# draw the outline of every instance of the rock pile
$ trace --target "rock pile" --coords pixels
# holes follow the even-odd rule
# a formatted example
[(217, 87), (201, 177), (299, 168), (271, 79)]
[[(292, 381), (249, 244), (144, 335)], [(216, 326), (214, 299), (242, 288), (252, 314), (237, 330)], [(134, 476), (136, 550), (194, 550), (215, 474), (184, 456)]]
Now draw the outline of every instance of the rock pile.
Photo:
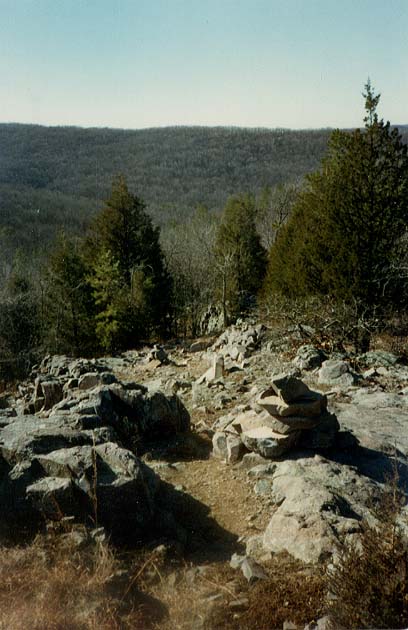
[(279, 458), (296, 446), (313, 449), (328, 448), (332, 445), (339, 428), (339, 424), (335, 416), (327, 411), (327, 397), (317, 392), (311, 391), (305, 383), (290, 375), (281, 374), (273, 378), (271, 386), (263, 392), (256, 402), (256, 408), (241, 412), (236, 415), (230, 414), (218, 420), (213, 440), (213, 451), (215, 456), (225, 458), (228, 463), (236, 463), (245, 450), (257, 453), (265, 458), (272, 459)]
[(266, 329), (262, 324), (254, 326), (244, 323), (242, 325), (229, 327), (215, 342), (212, 347), (213, 351), (233, 361), (241, 362), (251, 354), (254, 350), (258, 348)]

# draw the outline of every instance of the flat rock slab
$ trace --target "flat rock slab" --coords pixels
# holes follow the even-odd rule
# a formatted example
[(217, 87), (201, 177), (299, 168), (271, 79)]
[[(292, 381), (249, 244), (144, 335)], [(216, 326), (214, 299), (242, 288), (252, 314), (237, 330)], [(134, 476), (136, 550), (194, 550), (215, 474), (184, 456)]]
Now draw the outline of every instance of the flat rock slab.
[(279, 457), (290, 449), (295, 443), (296, 443), (299, 433), (291, 433), (287, 435), (282, 435), (275, 432), (269, 427), (265, 426), (262, 426), (257, 428), (245, 431), (241, 434), (241, 438), (244, 445), (250, 450), (260, 454), (264, 457), (269, 458)]
[(351, 430), (362, 446), (373, 451), (373, 457), (386, 453), (391, 454), (397, 451), (408, 457), (408, 408), (390, 407), (373, 408), (369, 406), (344, 403), (336, 403), (333, 407), (342, 429)]
[(294, 416), (315, 417), (320, 415), (327, 408), (327, 400), (325, 396), (314, 392), (313, 395), (306, 398), (300, 399), (292, 403), (285, 403), (282, 399), (277, 396), (270, 396), (258, 399), (257, 403), (271, 415), (281, 417)]
[(0, 452), (6, 461), (11, 464), (30, 459), (36, 454), (44, 454), (62, 448), (92, 443), (92, 436), (74, 428), (70, 423), (68, 418), (61, 417), (43, 418), (26, 415), (15, 419), (0, 431)]

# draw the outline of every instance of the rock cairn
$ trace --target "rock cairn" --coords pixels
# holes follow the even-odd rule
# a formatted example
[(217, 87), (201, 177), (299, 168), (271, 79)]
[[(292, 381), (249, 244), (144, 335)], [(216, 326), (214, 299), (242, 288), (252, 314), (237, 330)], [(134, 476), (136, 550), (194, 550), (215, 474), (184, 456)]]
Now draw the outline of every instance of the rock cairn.
[(306, 384), (291, 375), (281, 374), (272, 379), (271, 386), (263, 392), (257, 400), (254, 408), (236, 415), (231, 414), (218, 420), (213, 440), (214, 454), (225, 459), (229, 463), (236, 463), (246, 450), (254, 452), (268, 459), (280, 458), (286, 453), (295, 447), (318, 449), (331, 447), (339, 428), (337, 418), (327, 411), (327, 399), (325, 395), (310, 390)]

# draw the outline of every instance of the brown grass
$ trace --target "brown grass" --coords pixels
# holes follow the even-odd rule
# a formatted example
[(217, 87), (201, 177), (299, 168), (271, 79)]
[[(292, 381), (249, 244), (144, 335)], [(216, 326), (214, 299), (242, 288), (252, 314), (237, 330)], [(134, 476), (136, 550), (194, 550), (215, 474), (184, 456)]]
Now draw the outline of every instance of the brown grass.
[(149, 629), (163, 614), (163, 607), (140, 591), (127, 572), (122, 571), (118, 561), (106, 544), (93, 544), (84, 549), (76, 549), (69, 536), (51, 535), (37, 539), (29, 547), (0, 548), (0, 628), (6, 630), (91, 629), (105, 630), (117, 628)]

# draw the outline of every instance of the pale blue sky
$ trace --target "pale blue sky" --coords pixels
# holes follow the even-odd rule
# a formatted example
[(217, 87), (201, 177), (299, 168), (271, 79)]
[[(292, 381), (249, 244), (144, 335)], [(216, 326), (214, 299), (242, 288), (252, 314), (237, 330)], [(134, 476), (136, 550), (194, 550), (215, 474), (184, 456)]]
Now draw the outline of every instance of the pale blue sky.
[(408, 0), (0, 0), (0, 121), (136, 128), (169, 125), (227, 125), (304, 128), (357, 126), (361, 124), (363, 113), (362, 88), (369, 74), (376, 89), (382, 93), (380, 114), (393, 123), (408, 123)]

